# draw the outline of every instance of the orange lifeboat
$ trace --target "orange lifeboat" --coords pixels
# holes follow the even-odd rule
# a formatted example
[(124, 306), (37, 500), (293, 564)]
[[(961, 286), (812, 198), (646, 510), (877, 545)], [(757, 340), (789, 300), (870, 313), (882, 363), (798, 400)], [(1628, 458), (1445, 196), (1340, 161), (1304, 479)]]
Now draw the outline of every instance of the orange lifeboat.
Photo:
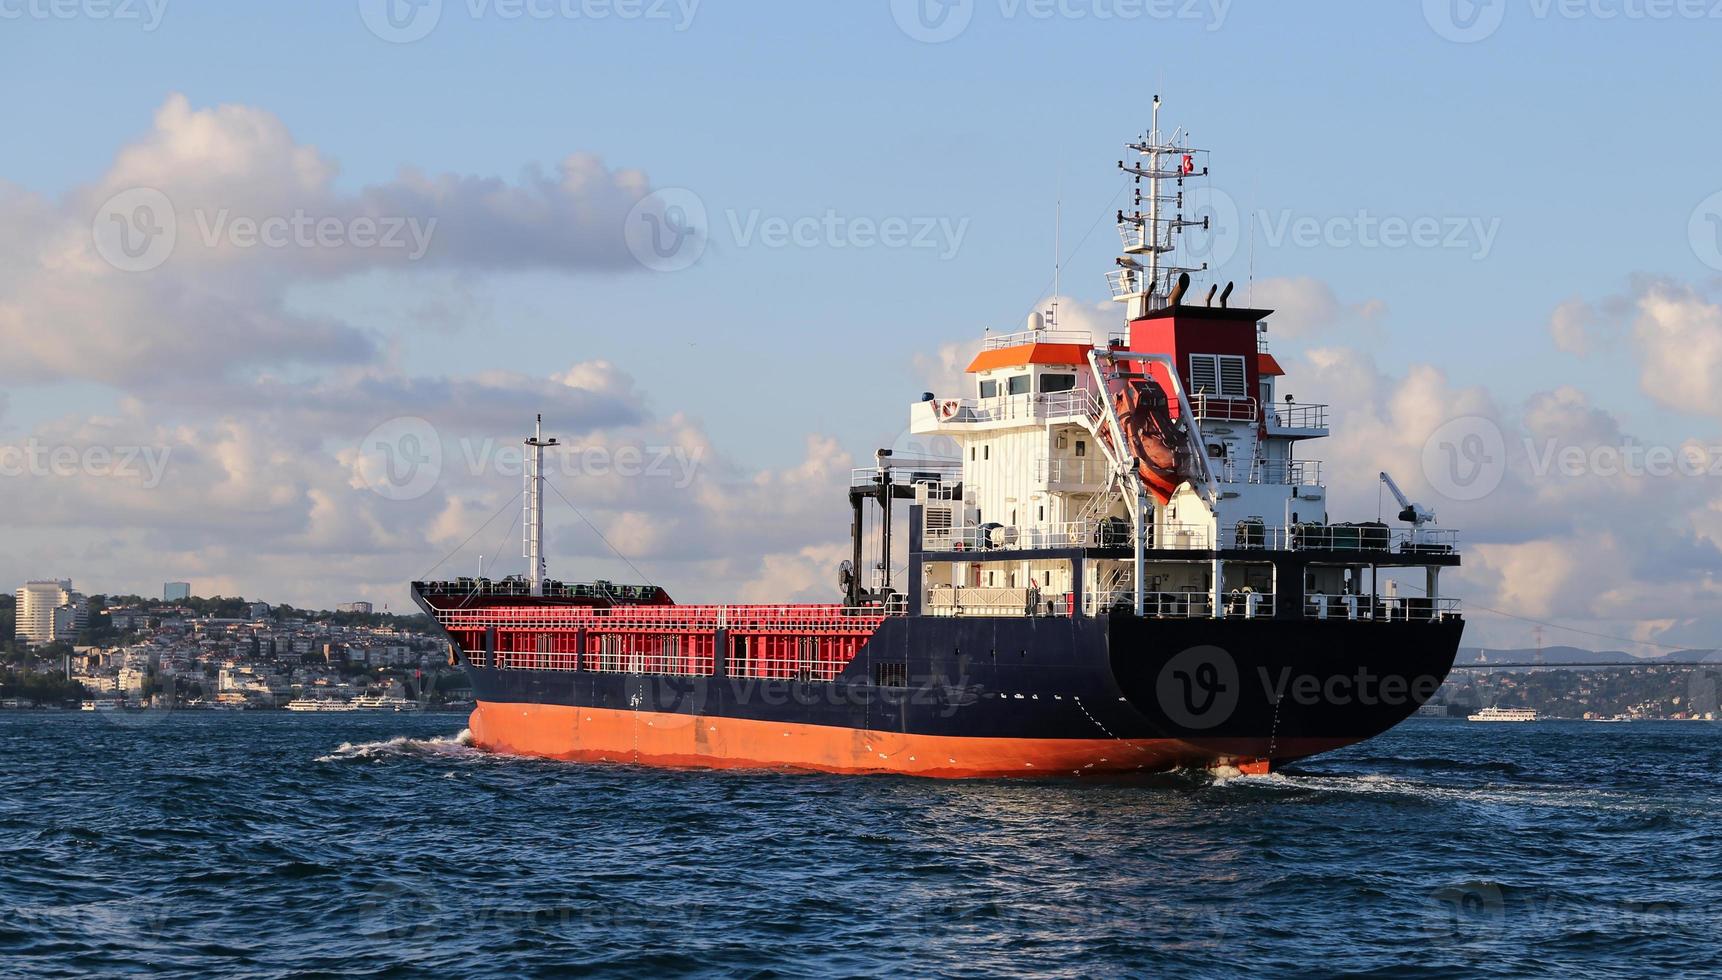
[(1166, 503), (1183, 481), (1178, 472), (1175, 426), (1170, 416), (1167, 396), (1159, 384), (1151, 378), (1135, 378), (1127, 381), (1113, 396), (1113, 404), (1126, 445), (1124, 450), (1136, 463), (1140, 479), (1162, 504)]

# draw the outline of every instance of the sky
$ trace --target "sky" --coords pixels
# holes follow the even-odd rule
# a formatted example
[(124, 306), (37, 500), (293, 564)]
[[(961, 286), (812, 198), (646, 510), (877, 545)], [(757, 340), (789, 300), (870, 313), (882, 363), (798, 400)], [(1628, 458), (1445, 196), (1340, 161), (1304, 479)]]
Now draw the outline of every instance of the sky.
[(536, 412), (565, 444), (547, 511), (553, 575), (657, 580), (683, 601), (830, 599), (847, 532), (848, 470), (905, 439), (908, 405), (924, 390), (952, 392), (983, 330), (1011, 330), (1052, 298), (1054, 255), (1066, 325), (1115, 326), (1103, 278), (1115, 255), (1121, 145), (1147, 127), (1151, 96), (1209, 157), (1199, 205), (1216, 218), (1211, 271), (1264, 307), (1290, 393), (1334, 405), (1334, 437), (1305, 454), (1322, 460), (1336, 520), (1374, 518), (1383, 468), (1464, 537), (1467, 566), (1445, 586), (1470, 604), (1469, 644), (1525, 646), (1539, 620), (1548, 642), (1637, 651), (1718, 644), (1722, 514), (1722, 132), (1710, 123), (1722, 9), (1696, 0), (1453, 0), (1292, 3), (1263, 0), (342, 0), (313, 4), (156, 0), (0, 0), (0, 360), (0, 581), (68, 575), (85, 591), (154, 593), (165, 580), (191, 580), (195, 590), (321, 607), (361, 598), (404, 608), (407, 581), (424, 574), (519, 571), (519, 442)]

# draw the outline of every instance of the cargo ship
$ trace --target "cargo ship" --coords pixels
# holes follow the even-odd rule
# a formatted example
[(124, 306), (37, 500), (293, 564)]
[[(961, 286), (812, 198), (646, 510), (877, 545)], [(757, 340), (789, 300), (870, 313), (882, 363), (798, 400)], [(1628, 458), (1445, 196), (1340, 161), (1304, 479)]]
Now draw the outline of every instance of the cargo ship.
[(682, 767), (790, 769), (944, 777), (1073, 776), (1209, 767), (1254, 773), (1373, 737), (1419, 711), (1450, 672), (1464, 625), (1457, 601), (1440, 593), (1440, 571), (1460, 565), (1456, 536), (1380, 474), (1401, 505), (1396, 523), (1332, 521), (1319, 463), (1303, 450), (1329, 433), (1328, 406), (1281, 400), (1284, 372), (1266, 345), (1270, 310), (1233, 306), (1230, 283), (1196, 302), (1191, 283), (1209, 272), (1187, 243), (1211, 221), (1188, 206), (1186, 194), (1208, 177), (1207, 153), (1160, 129), (1157, 97), (1153, 124), (1120, 163), (1133, 206), (1116, 214), (1123, 250), (1107, 278), (1121, 325), (1104, 336), (1059, 328), (1056, 306), (1032, 316), (1022, 332), (986, 335), (961, 391), (929, 392), (909, 406), (910, 431), (945, 454), (882, 451), (848, 486), (851, 554), (836, 571), (832, 602), (817, 604), (678, 604), (662, 587), (550, 579), (543, 549), (544, 452), (558, 449), (540, 424), (525, 442), (524, 575), (412, 583), (414, 601), (440, 625), (473, 686), (472, 743), (489, 751), (571, 760)]

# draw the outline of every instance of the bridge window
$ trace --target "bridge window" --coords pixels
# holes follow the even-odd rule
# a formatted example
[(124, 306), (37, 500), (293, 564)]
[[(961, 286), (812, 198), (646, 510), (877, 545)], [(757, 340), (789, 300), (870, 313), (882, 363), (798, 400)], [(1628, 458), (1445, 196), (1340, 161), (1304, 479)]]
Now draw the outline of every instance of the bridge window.
[(1023, 395), (1031, 393), (1031, 386), (1032, 376), (1024, 374), (1008, 378), (1008, 395)]
[(997, 397), (998, 393), (998, 382), (995, 380), (985, 380), (980, 382), (979, 387), (979, 397), (983, 399), (989, 399)]
[(1041, 393), (1054, 393), (1068, 391), (1074, 389), (1077, 377), (1073, 374), (1046, 374), (1041, 376)]

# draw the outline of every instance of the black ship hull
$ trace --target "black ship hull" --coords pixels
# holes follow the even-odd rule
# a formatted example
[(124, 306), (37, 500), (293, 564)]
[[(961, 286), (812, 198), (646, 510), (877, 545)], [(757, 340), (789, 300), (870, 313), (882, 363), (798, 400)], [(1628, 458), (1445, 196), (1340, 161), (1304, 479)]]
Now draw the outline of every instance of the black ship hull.
[(789, 767), (845, 772), (894, 772), (951, 777), (1159, 770), (1229, 764), (1252, 772), (1368, 739), (1400, 723), (1433, 695), (1451, 668), (1464, 624), (1458, 618), (1403, 622), (1331, 620), (1146, 619), (1120, 613), (1099, 617), (887, 617), (835, 680), (733, 676), (725, 667), (726, 644), (718, 643), (710, 672), (695, 676), (608, 669), (537, 669), (489, 666), (463, 656), (477, 699), (471, 727), (478, 745), (499, 751), (572, 759), (712, 767)]

